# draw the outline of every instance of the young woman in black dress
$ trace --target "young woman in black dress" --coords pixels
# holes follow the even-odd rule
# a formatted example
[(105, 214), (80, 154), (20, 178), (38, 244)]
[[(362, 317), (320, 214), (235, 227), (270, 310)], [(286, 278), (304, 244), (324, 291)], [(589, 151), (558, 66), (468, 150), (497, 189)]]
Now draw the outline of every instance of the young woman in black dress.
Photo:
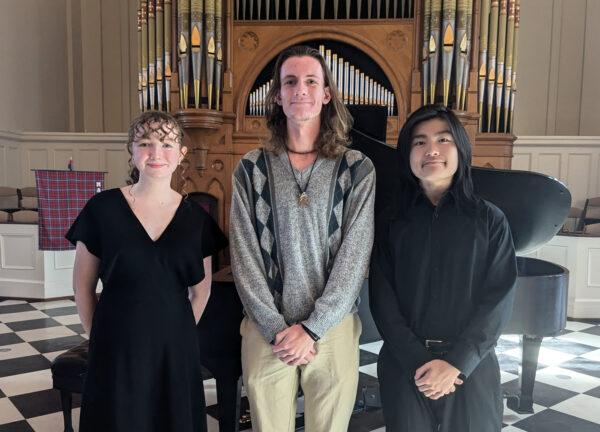
[(373, 316), (384, 341), (378, 361), (378, 371), (386, 427), (389, 432), (500, 432), (502, 425), (502, 399), (499, 368), (494, 348), (501, 331), (511, 314), (516, 276), (516, 259), (510, 230), (505, 216), (496, 206), (474, 195), (470, 171), (471, 149), (467, 134), (455, 115), (444, 106), (428, 105), (417, 110), (408, 119), (400, 133), (397, 147), (400, 185), (396, 194), (397, 202), (378, 220), (370, 274), (370, 304)]
[[(205, 406), (196, 325), (209, 298), (211, 281), (211, 256), (226, 245), (226, 239), (214, 221), (195, 203), (171, 189), (171, 176), (188, 151), (182, 144), (182, 130), (173, 116), (160, 112), (147, 112), (138, 117), (130, 127), (127, 147), (131, 157), (131, 185), (98, 193), (88, 201), (66, 236), (76, 247), (74, 274), (75, 299), (83, 326), (90, 337), (89, 362), (82, 400), (80, 431), (143, 432), (196, 432), (206, 430)], [(98, 279), (102, 281), (103, 289), (98, 301), (95, 292)]]

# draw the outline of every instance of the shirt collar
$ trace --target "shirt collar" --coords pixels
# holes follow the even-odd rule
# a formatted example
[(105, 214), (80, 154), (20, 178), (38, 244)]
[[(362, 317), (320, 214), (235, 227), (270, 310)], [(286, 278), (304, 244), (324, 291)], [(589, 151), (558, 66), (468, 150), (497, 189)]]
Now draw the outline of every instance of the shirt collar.
[(457, 202), (454, 191), (451, 189), (445, 192), (436, 206), (428, 199), (424, 192), (422, 188), (419, 187), (415, 195), (413, 202), (414, 205), (418, 205), (423, 204), (430, 206), (432, 208), (439, 207), (437, 208), (442, 208), (446, 206), (455, 206)]

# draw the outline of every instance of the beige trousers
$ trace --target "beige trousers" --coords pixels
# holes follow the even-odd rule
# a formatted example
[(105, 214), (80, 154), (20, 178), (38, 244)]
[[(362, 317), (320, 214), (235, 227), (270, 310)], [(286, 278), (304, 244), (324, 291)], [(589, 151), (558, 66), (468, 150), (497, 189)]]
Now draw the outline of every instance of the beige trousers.
[(272, 353), (272, 345), (266, 342), (253, 322), (246, 317), (241, 323), (243, 380), (250, 406), (253, 430), (259, 432), (294, 432), (297, 395), (299, 384), (304, 391), (305, 421), (305, 432), (346, 432), (357, 393), (359, 358), (359, 338), (362, 329), (360, 319), (356, 313), (347, 316), (336, 326), (331, 329), (315, 344), (317, 353), (315, 358), (309, 365), (295, 366), (287, 366)]

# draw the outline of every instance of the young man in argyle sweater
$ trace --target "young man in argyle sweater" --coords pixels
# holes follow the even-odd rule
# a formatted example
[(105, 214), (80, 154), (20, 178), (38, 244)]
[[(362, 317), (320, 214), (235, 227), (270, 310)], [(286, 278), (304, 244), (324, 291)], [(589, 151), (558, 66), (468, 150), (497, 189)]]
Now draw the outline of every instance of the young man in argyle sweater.
[(347, 136), (352, 120), (333, 84), (330, 72), (318, 50), (296, 45), (283, 51), (276, 62), (272, 86), (266, 98), (268, 128), (271, 134), (264, 148), (251, 151), (242, 158), (234, 173), (230, 226), (232, 269), (236, 284), (246, 315), (241, 325), (244, 382), (250, 403), (253, 429), (262, 432), (285, 432), (294, 430), (298, 387), (303, 389), (305, 400), (305, 431), (310, 432), (346, 432), (355, 400), (358, 380), (360, 321), (357, 315), (357, 298), (367, 271), (374, 232), (373, 221), (375, 174), (372, 162), (360, 152), (346, 149)]

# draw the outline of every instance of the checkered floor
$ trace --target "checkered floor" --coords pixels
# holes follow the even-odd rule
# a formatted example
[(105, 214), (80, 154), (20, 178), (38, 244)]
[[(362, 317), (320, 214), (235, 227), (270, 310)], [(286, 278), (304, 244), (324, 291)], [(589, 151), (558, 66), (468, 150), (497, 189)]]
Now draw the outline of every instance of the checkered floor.
[[(70, 300), (29, 303), (19, 301), (0, 301), (0, 432), (12, 431), (63, 432), (62, 417), (58, 392), (52, 389), (50, 363), (60, 353), (84, 340), (85, 336), (77, 315), (74, 303)], [(503, 432), (527, 431), (536, 432), (600, 432), (600, 321), (591, 322), (569, 321), (566, 330), (558, 337), (545, 340), (541, 348), (534, 397), (534, 415), (519, 415), (505, 408)], [(502, 371), (503, 386), (508, 390), (516, 389), (518, 383), (519, 345), (517, 336), (502, 336), (497, 349)], [(376, 385), (376, 362), (381, 342), (361, 346), (360, 388)], [(349, 430), (353, 432), (381, 432), (385, 430), (380, 409), (367, 409), (353, 415)], [(215, 412), (216, 392), (214, 380), (205, 380), (205, 389), (209, 414)], [(73, 414), (75, 426), (78, 422), (80, 400), (76, 396)], [(218, 431), (217, 421), (209, 415), (209, 431)]]

